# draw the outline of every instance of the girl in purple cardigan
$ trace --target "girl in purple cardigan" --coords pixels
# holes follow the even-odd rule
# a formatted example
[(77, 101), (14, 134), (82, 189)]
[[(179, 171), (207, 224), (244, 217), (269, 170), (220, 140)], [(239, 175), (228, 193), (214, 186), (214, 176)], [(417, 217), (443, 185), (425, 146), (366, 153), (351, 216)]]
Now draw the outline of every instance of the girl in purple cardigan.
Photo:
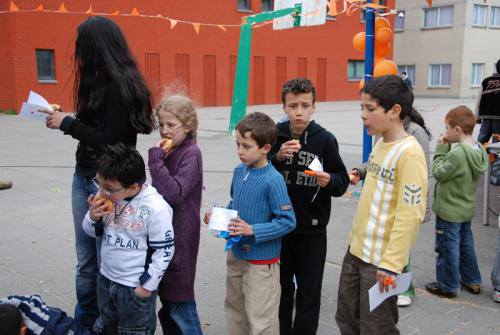
[[(159, 287), (159, 294), (162, 305), (158, 315), (164, 334), (202, 334), (194, 296), (194, 286), (197, 257), (200, 239), (200, 216), (202, 185), (202, 159), (201, 152), (196, 143), (196, 132), (198, 124), (196, 112), (192, 102), (189, 98), (178, 95), (164, 97), (157, 109), (157, 113), (162, 140), (158, 141), (155, 146), (149, 149), (149, 166), (152, 179), (152, 184), (170, 205), (173, 209), (173, 224), (175, 240), (175, 253)], [(168, 152), (161, 148), (163, 141), (168, 138), (172, 140), (172, 145)]]

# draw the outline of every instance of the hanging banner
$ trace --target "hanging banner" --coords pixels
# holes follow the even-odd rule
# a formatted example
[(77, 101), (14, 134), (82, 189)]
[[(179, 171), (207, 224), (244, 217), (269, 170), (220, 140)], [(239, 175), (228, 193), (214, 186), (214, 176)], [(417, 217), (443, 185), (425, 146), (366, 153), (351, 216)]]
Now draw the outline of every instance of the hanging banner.
[[(289, 15), (277, 18), (269, 18), (257, 24), (255, 21), (252, 25), (252, 29), (254, 29), (273, 23), (273, 29), (285, 29), (293, 27), (319, 25), (326, 23), (326, 15), (337, 16), (344, 13), (350, 16), (355, 11), (361, 8), (371, 7), (379, 9), (387, 7), (376, 4), (363, 4), (367, 0), (275, 0), (275, 9), (292, 7), (299, 8), (301, 14), (297, 15), (297, 11)], [(142, 15), (137, 8), (134, 7), (129, 14), (123, 13), (122, 15), (118, 9), (109, 13), (100, 13), (94, 11), (92, 4), (90, 4), (88, 10), (84, 12), (68, 11), (63, 1), (57, 10), (46, 10), (41, 2), (36, 8), (26, 9), (20, 9), (14, 1), (10, 0), (9, 9), (5, 11), (0, 11), (0, 14), (10, 13), (15, 12), (20, 13), (24, 12), (65, 13), (94, 15), (107, 16), (129, 16), (151, 18), (157, 18), (170, 21), (170, 29), (174, 29), (178, 23), (187, 24), (192, 25), (196, 33), (199, 34), (202, 26), (212, 27), (227, 33), (227, 28), (241, 28), (242, 24), (228, 24), (206, 23), (193, 22), (175, 19), (160, 15)], [(337, 1), (342, 1), (343, 6), (342, 10), (337, 10)], [(392, 10), (388, 13), (376, 13), (380, 16), (398, 13)], [(432, 6), (432, 0), (427, 0), (429, 6)]]

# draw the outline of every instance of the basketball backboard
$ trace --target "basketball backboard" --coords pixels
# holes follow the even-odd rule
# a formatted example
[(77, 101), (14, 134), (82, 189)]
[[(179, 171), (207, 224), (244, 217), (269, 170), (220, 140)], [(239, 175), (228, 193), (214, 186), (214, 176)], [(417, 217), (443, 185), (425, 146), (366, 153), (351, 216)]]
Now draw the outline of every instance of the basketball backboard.
[[(302, 4), (302, 10), (300, 26), (309, 26), (325, 24), (326, 20), (327, 6), (327, 0), (275, 0), (274, 5), (274, 10), (278, 10), (288, 8), (293, 8), (297, 4)], [(294, 18), (290, 15), (282, 18), (274, 19), (273, 22), (273, 29), (276, 30), (286, 29), (294, 27)]]

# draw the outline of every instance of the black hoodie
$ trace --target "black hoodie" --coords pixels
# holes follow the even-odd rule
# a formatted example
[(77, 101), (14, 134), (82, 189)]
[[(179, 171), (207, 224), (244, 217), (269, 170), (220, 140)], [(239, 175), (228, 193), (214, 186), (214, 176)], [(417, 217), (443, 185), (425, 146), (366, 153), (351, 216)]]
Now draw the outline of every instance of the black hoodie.
[[(328, 224), (331, 210), (331, 196), (340, 197), (345, 193), (349, 184), (349, 177), (338, 151), (338, 144), (335, 136), (312, 120), (299, 139), (301, 146), (299, 152), (295, 154), (291, 160), (286, 159), (282, 162), (277, 161), (276, 156), (283, 143), (293, 139), (290, 130), (290, 121), (277, 124), (278, 138), (269, 155), (270, 160), (276, 169), (282, 173), (286, 182), (289, 196), (292, 202), (297, 222), (297, 229), (290, 234), (321, 234), (326, 233), (326, 225)], [(324, 171), (329, 173), (331, 177), (330, 183), (324, 188), (319, 187), (315, 177), (306, 175), (303, 171), (308, 170), (309, 165), (316, 156), (321, 161)]]

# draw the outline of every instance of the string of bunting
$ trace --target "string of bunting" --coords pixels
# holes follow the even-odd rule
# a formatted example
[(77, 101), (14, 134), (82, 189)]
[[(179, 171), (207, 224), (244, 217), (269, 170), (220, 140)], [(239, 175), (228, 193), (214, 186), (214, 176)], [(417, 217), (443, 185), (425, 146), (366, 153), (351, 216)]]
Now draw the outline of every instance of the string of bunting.
[[(137, 8), (133, 8), (130, 13), (120, 13), (118, 10), (111, 13), (104, 13), (94, 12), (91, 3), (88, 10), (84, 12), (75, 12), (67, 10), (63, 1), (58, 10), (48, 10), (44, 8), (42, 3), (34, 9), (28, 10), (20, 9), (13, 0), (10, 0), (9, 10), (5, 11), (0, 11), (0, 14), (18, 12), (50, 12), (57, 13), (80, 14), (110, 16), (130, 16), (137, 17), (154, 18), (166, 20), (170, 21), (170, 29), (174, 29), (178, 23), (192, 25), (196, 33), (199, 34), (201, 27), (215, 27), (227, 33), (227, 28), (232, 28), (241, 27), (241, 24), (219, 24), (192, 22), (171, 18), (160, 14), (156, 15), (145, 15), (140, 13)], [(384, 9), (388, 8), (377, 3), (365, 3), (367, 0), (329, 0), (328, 5), (329, 10), (328, 15), (333, 16), (337, 16), (344, 13), (348, 16), (351, 16), (356, 10), (369, 8), (380, 9)], [(259, 24), (254, 24), (252, 28), (259, 28), (268, 24), (272, 23), (272, 20)], [(392, 10), (387, 13), (376, 13), (380, 16), (384, 16), (392, 14), (396, 14), (396, 10)], [(318, 15), (317, 10), (309, 13), (302, 14), (302, 17)], [(342, 10), (337, 11), (337, 2), (341, 2), (343, 6)], [(433, 0), (427, 0), (431, 6)], [(292, 16), (289, 18), (293, 20)]]

